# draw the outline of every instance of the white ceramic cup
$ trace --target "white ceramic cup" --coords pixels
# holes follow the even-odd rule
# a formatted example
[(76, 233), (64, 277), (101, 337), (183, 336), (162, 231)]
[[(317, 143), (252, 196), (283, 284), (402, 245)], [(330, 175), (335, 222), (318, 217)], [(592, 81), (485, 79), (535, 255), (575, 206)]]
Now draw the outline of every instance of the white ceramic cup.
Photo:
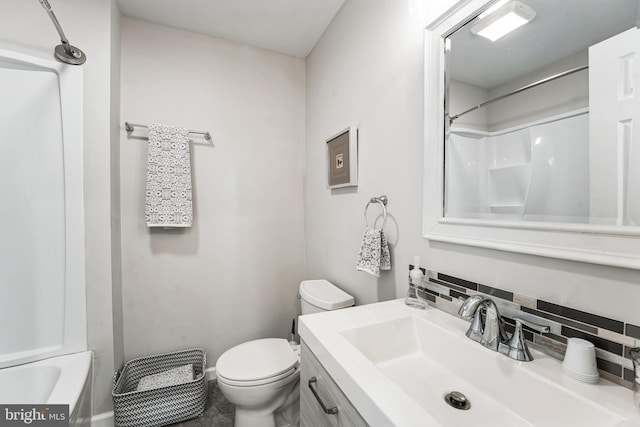
[(563, 368), (581, 376), (588, 377), (597, 377), (599, 374), (596, 361), (595, 348), (593, 343), (579, 338), (569, 338), (563, 364)]

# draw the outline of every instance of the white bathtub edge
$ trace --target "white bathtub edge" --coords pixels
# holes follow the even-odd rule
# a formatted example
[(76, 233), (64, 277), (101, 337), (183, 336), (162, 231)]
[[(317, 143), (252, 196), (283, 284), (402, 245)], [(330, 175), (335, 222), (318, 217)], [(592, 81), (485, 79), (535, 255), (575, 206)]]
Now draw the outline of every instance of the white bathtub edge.
[(61, 373), (46, 403), (55, 404), (69, 404), (69, 410), (70, 416), (74, 412), (76, 405), (80, 398), (86, 382), (90, 375), (92, 356), (91, 350), (83, 352), (76, 353), (63, 356), (59, 356), (33, 363), (32, 366), (40, 365), (47, 366), (55, 366), (59, 368)]

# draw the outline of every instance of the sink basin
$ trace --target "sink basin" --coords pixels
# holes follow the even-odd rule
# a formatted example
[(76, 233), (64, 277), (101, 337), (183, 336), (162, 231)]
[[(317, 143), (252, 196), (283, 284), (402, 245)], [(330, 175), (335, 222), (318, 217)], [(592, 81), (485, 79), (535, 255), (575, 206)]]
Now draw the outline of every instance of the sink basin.
[[(545, 370), (559, 369), (559, 363), (538, 352), (534, 352), (535, 362), (517, 362), (483, 347), (467, 338), (458, 325), (461, 320), (447, 314), (420, 316), (411, 315), (338, 332), (367, 359), (375, 368), (396, 385), (439, 423), (449, 426), (568, 426), (572, 425), (606, 427), (625, 425), (625, 418), (544, 377)], [(467, 410), (456, 409), (445, 403), (444, 396), (452, 391), (462, 392), (472, 406)], [(438, 317), (438, 324), (429, 317)], [(447, 323), (455, 328), (447, 328)]]
[[(407, 307), (401, 299), (333, 311), (301, 316), (299, 324), (300, 336), (366, 421), (374, 427), (435, 426), (549, 427), (570, 426), (593, 427), (640, 427), (640, 411), (633, 403), (633, 392), (602, 378), (596, 384), (581, 383), (563, 374), (560, 361), (531, 348), (534, 361), (519, 362), (484, 347), (464, 336), (470, 323), (430, 306), (423, 311)], [(454, 390), (464, 394), (472, 406), (467, 410), (456, 409), (446, 403), (443, 397)]]

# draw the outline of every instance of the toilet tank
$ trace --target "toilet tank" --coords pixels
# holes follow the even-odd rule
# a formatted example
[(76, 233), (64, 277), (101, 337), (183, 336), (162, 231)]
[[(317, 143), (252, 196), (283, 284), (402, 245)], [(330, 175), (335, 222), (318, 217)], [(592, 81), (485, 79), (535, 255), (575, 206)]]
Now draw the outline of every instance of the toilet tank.
[(299, 290), (301, 301), (301, 314), (308, 314), (339, 309), (349, 307), (354, 305), (354, 298), (331, 283), (326, 280), (306, 280), (301, 282)]

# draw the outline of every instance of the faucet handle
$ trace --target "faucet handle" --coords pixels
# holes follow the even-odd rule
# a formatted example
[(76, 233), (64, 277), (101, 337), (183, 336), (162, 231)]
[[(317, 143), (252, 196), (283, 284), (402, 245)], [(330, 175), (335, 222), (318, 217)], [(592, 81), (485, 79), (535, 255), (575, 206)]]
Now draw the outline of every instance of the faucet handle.
[(550, 329), (549, 326), (542, 325), (532, 322), (531, 322), (519, 317), (513, 317), (515, 324), (515, 329), (513, 334), (507, 343), (500, 346), (499, 351), (507, 355), (514, 360), (523, 361), (530, 361), (534, 359), (530, 352), (523, 334), (523, 324), (541, 333), (549, 333)]
[(543, 333), (549, 333), (550, 331), (550, 327), (545, 325), (541, 325), (527, 320), (523, 318), (515, 316), (513, 319), (515, 321), (516, 325), (516, 329), (522, 329), (522, 325), (525, 325), (530, 328), (538, 332)]

